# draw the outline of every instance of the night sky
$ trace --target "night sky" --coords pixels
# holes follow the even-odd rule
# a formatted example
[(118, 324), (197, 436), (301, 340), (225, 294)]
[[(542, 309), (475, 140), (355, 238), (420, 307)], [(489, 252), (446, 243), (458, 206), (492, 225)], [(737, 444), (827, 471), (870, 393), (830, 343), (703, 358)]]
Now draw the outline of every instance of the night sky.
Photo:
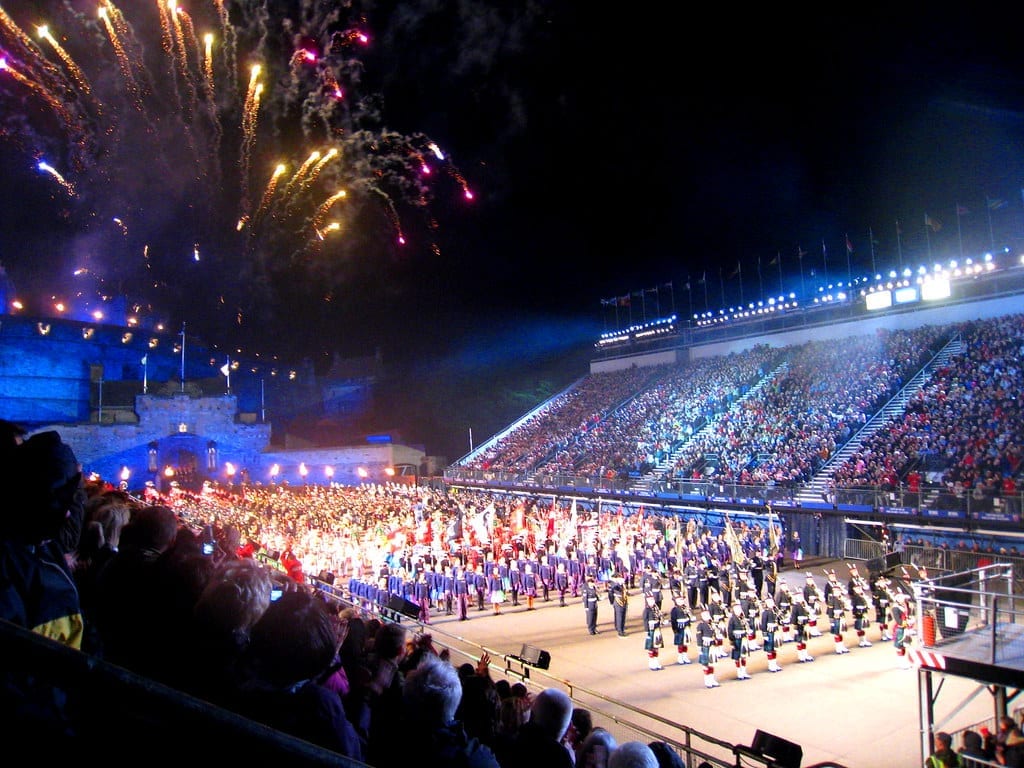
[[(728, 304), (779, 291), (797, 289), (801, 264), (807, 280), (840, 280), (875, 269), (937, 256), (980, 253), (994, 245), (1024, 246), (1024, 78), (1012, 24), (989, 9), (859, 9), (849, 13), (713, 6), (689, 17), (687, 7), (601, 8), (583, 3), (382, 2), (344, 8), (317, 2), (224, 2), (229, 23), (219, 21), (214, 0), (180, 0), (179, 33), (153, 0), (122, 0), (116, 33), (126, 46), (123, 64), (96, 14), (98, 2), (0, 0), (0, 47), (11, 69), (0, 72), (0, 152), (5, 189), (0, 214), (0, 259), (20, 292), (82, 289), (71, 273), (85, 265), (100, 291), (126, 293), (212, 341), (293, 356), (365, 355), (381, 349), (386, 359), (459, 360), (496, 365), (537, 351), (585, 348), (616, 319), (608, 300), (646, 290), (646, 314), (689, 311)], [(250, 65), (258, 61), (264, 66), (262, 98), (248, 145), (243, 117)], [(310, 184), (291, 175), (313, 149), (343, 150)], [(214, 98), (207, 102), (198, 41), (214, 31)], [(83, 74), (81, 80), (35, 28), (43, 22)], [(317, 221), (320, 203), (341, 186), (349, 193)], [(277, 162), (287, 165), (272, 197), (262, 197)], [(35, 166), (41, 158), (61, 173), (73, 194)], [(233, 40), (234, 78), (221, 40), (228, 26)], [(942, 225), (925, 231), (925, 214)], [(32, 38), (19, 41), (14, 24)], [(334, 219), (341, 231), (322, 231)]]

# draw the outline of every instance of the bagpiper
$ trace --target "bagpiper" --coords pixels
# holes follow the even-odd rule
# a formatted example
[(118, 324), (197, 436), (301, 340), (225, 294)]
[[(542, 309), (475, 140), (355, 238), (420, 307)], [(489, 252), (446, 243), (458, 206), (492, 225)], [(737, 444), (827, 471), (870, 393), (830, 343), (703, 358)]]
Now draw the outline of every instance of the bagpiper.
[(677, 652), (677, 663), (685, 665), (692, 663), (687, 654), (690, 631), (690, 626), (694, 619), (683, 594), (675, 595), (674, 604), (670, 612), (670, 621), (673, 631), (673, 639)]
[(737, 672), (737, 679), (744, 680), (751, 677), (747, 671), (746, 664), (749, 653), (747, 642), (748, 627), (746, 616), (741, 605), (737, 602), (732, 607), (732, 611), (727, 624), (726, 631), (732, 645), (731, 653)]
[(661, 629), (662, 615), (658, 608), (653, 594), (646, 594), (645, 599), (645, 606), (642, 618), (643, 625), (647, 632), (644, 646), (648, 653), (649, 669), (655, 671), (663, 669), (659, 656), (659, 649), (665, 645)]
[(720, 683), (715, 679), (713, 651), (716, 640), (716, 632), (710, 611), (705, 609), (701, 614), (701, 619), (696, 628), (696, 641), (698, 645), (698, 662), (702, 665), (705, 687), (710, 688), (718, 687)]
[(792, 619), (795, 630), (795, 635), (798, 658), (799, 662), (813, 662), (814, 658), (807, 652), (807, 629), (810, 624), (810, 614), (806, 599), (800, 594), (794, 596), (792, 611)]
[(767, 597), (761, 611), (759, 625), (764, 642), (764, 649), (767, 655), (769, 672), (779, 672), (783, 670), (777, 661), (776, 644), (776, 635), (779, 626), (778, 617), (774, 601), (771, 597)]
[(853, 594), (851, 598), (851, 608), (854, 620), (854, 626), (858, 640), (858, 647), (869, 647), (873, 644), (866, 638), (866, 629), (868, 625), (868, 620), (867, 616), (870, 605), (869, 600), (861, 584), (858, 583), (853, 586)]
[(811, 573), (807, 571), (803, 591), (803, 595), (807, 617), (806, 626), (806, 635), (810, 637), (819, 637), (823, 634), (817, 627), (818, 618), (826, 609), (826, 599)]

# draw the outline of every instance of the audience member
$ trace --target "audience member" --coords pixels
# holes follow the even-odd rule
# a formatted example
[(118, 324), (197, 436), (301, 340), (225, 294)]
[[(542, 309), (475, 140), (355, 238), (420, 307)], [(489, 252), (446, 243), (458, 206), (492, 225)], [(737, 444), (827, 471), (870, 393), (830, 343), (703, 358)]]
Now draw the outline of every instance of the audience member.
[(608, 763), (608, 768), (659, 768), (659, 762), (653, 750), (645, 743), (638, 741), (628, 741), (621, 744), (612, 751)]
[(670, 745), (663, 741), (651, 741), (648, 745), (656, 757), (659, 768), (685, 768), (684, 762), (678, 752)]
[(80, 466), (72, 450), (55, 431), (46, 431), (0, 449), (0, 465), (5, 491), (5, 508), (0, 518), (0, 617), (73, 648), (82, 649), (84, 626), (80, 600), (60, 537), (75, 507), (81, 508), (84, 501)]
[(392, 723), (401, 734), (401, 738), (393, 738), (374, 764), (380, 768), (405, 768), (410, 765), (425, 768), (448, 768), (453, 765), (468, 768), (503, 768), (490, 748), (468, 734), (455, 716), (462, 698), (462, 685), (457, 670), (450, 664), (433, 655), (423, 655), (418, 666), (409, 672), (403, 687), (400, 717)]
[(347, 717), (339, 696), (316, 682), (331, 666), (337, 656), (338, 640), (334, 619), (321, 600), (304, 590), (287, 592), (269, 606), (252, 628), (246, 661), (248, 674), (233, 696), (233, 709), (254, 720), (357, 760), (363, 760), (363, 744)]
[(602, 727), (594, 727), (581, 744), (576, 755), (576, 768), (607, 768), (609, 759), (612, 752), (618, 745), (611, 732)]
[(535, 768), (542, 765), (546, 768), (570, 768), (574, 765), (573, 756), (562, 742), (571, 720), (573, 705), (568, 695), (559, 689), (546, 688), (533, 698), (529, 718), (523, 725), (505, 753), (497, 755), (503, 768)]

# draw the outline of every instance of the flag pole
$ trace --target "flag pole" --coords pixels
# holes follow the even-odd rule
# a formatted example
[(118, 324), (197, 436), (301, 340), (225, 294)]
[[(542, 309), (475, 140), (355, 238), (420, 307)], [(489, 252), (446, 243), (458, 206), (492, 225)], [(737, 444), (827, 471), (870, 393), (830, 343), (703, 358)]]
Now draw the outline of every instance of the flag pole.
[(986, 209), (989, 232), (990, 232), (990, 248), (994, 250), (994, 236), (992, 220), (992, 202), (986, 194)]
[(147, 394), (148, 390), (148, 353), (142, 358), (143, 370), (144, 368), (143, 389), (143, 394)]
[(784, 291), (783, 284), (782, 270), (781, 257), (781, 250), (777, 250), (777, 260), (779, 283), (779, 295), (782, 296)]
[(852, 279), (851, 261), (852, 245), (847, 232), (846, 237), (847, 268), (847, 282), (848, 290)]
[(962, 209), (959, 203), (956, 203), (956, 208), (958, 232), (959, 254), (961, 259), (963, 259), (962, 227), (961, 226), (961, 211)]
[(184, 320), (182, 324), (181, 336), (182, 340), (181, 347), (181, 359), (180, 382), (181, 392), (184, 393), (185, 389), (185, 351), (186, 335), (185, 330), (186, 326)]
[(806, 295), (806, 290), (802, 260), (804, 255), (801, 246), (798, 245), (798, 258), (800, 270), (801, 288), (801, 294), (800, 301), (803, 302)]
[(898, 252), (898, 267), (899, 271), (902, 271), (902, 251), (901, 230), (898, 218), (895, 221), (896, 225), (896, 229)]
[(876, 267), (874, 246), (873, 231), (869, 226), (869, 240), (871, 257), (872, 279), (876, 273)]

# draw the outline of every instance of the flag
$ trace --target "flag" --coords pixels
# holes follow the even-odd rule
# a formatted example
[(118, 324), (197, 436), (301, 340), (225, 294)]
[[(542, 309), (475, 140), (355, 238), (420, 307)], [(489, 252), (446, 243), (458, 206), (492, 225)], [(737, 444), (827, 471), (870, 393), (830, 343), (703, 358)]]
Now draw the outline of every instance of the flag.
[(802, 259), (808, 253), (805, 251), (803, 251), (801, 246), (798, 246), (797, 253), (798, 259)]
[(848, 254), (852, 254), (854, 250), (853, 246), (849, 237), (848, 232), (846, 235), (846, 247)]
[(148, 364), (148, 354), (144, 355), (140, 362), (144, 366)]
[(957, 203), (956, 208), (956, 213), (958, 217), (960, 216), (967, 215), (970, 213), (969, 209)]
[(895, 222), (896, 224), (896, 232), (898, 237), (902, 235), (902, 231), (899, 220), (897, 218)]
[(689, 277), (685, 283), (684, 287), (687, 292), (691, 292), (691, 283)]
[(738, 260), (736, 268), (729, 276), (729, 279), (731, 279), (742, 273), (741, 272), (741, 264), (739, 260)]
[(986, 197), (986, 203), (989, 210), (999, 210), (1007, 206), (1009, 204), (1006, 200), (998, 198), (992, 199)]
[(228, 376), (230, 372), (230, 359), (219, 369), (223, 376)]
[(775, 265), (779, 263), (781, 256), (780, 252), (777, 252), (777, 256), (770, 261), (768, 263), (769, 266)]
[(933, 232), (937, 232), (941, 229), (942, 225), (940, 221), (931, 217), (926, 213), (924, 216), (924, 222), (926, 227), (930, 228)]
[(630, 299), (630, 295), (627, 295), (617, 298), (617, 302), (618, 306), (622, 306), (626, 307), (630, 306), (631, 301)]
[(702, 276), (697, 282), (698, 285), (701, 285), (706, 284), (706, 270), (705, 270), (702, 275)]
[(615, 298), (611, 298), (609, 299), (601, 299), (600, 302), (602, 306), (613, 306), (617, 303)]
[(725, 517), (725, 538), (731, 554), (732, 561), (738, 564), (745, 563), (746, 557), (742, 545), (728, 517)]
[(673, 288), (673, 283), (674, 282), (670, 281), (666, 283), (661, 286), (671, 291)]

